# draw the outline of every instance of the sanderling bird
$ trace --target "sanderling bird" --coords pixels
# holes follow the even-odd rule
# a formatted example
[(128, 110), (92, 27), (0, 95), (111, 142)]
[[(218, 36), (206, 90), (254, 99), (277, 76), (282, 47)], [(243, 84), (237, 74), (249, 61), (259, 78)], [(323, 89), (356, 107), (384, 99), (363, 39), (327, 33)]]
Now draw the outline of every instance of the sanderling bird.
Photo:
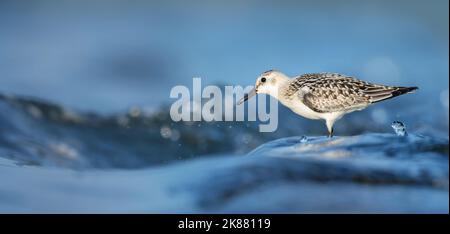
[(416, 87), (401, 87), (381, 85), (369, 83), (355, 78), (335, 73), (319, 73), (305, 74), (291, 79), (286, 75), (281, 72), (275, 70), (271, 70), (263, 73), (257, 78), (255, 87), (237, 103), (241, 104), (257, 94), (261, 93), (270, 95), (277, 99), (284, 105), (297, 114), (310, 119), (320, 119), (325, 120), (329, 135), (329, 137), (333, 137), (333, 127), (334, 123), (345, 115), (354, 111), (359, 111), (364, 109), (374, 103), (389, 99), (419, 89)]

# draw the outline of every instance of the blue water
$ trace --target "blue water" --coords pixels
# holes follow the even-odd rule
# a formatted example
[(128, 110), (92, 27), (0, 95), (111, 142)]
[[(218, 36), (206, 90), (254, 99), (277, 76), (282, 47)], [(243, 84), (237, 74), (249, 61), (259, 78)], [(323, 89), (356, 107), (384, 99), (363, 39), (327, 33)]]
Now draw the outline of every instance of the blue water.
[[(390, 133), (364, 133), (353, 136), (338, 136), (333, 138), (309, 136), (282, 138), (263, 144), (271, 138), (276, 138), (278, 134), (262, 135), (258, 133), (256, 126), (248, 126), (244, 123), (228, 126), (203, 123), (202, 125), (172, 124), (165, 109), (153, 115), (145, 116), (130, 114), (104, 116), (72, 112), (53, 104), (23, 98), (0, 96), (0, 177), (14, 179), (0, 181), (0, 212), (61, 212), (65, 213), (82, 212), (155, 212), (174, 213), (285, 212), (316, 213), (321, 212), (358, 213), (448, 213), (448, 154), (449, 150), (448, 138), (411, 133), (399, 136), (392, 129)], [(176, 139), (160, 132), (162, 128), (170, 129), (172, 136), (176, 130), (180, 137)], [(283, 128), (278, 133), (289, 135), (288, 128)]]
[[(0, 185), (0, 212), (255, 212), (448, 213), (448, 137), (449, 129), (448, 80), (449, 74), (448, 1), (295, 1), (281, 4), (272, 1), (218, 2), (139, 1), (125, 4), (118, 1), (79, 1), (65, 2), (48, 0), (25, 4), (15, 1), (0, 1), (0, 172)], [(271, 133), (259, 133), (257, 122), (173, 122), (169, 117), (170, 89), (179, 84), (191, 86), (193, 77), (201, 77), (204, 85), (251, 85), (259, 73), (274, 67), (292, 76), (310, 72), (338, 72), (376, 83), (420, 87), (417, 92), (376, 104), (361, 112), (352, 113), (335, 124), (335, 138), (328, 140), (323, 122), (307, 120), (280, 106), (278, 131)], [(407, 136), (397, 136), (390, 125), (399, 120), (406, 126)]]
[(154, 212), (159, 213), (257, 213), (262, 212), (293, 213), (448, 213), (448, 139), (437, 139), (413, 134), (403, 137), (392, 134), (365, 134), (352, 137), (337, 137), (330, 139), (323, 137), (312, 137), (306, 142), (301, 142), (301, 137), (284, 138), (262, 145), (247, 155), (234, 156), (228, 155), (218, 155), (208, 158), (189, 160), (168, 165), (136, 170), (72, 170), (34, 166), (17, 166), (15, 160), (0, 159), (0, 177), (15, 179), (1, 181), (0, 209), (4, 212), (61, 212), (65, 213), (82, 212), (107, 213), (111, 212), (142, 213)]

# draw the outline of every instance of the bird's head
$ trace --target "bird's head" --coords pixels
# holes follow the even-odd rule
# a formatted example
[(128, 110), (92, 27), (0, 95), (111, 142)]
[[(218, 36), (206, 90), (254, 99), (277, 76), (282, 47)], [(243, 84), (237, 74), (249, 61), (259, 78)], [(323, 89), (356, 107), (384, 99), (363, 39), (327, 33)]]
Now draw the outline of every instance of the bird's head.
[(256, 80), (255, 86), (254, 87), (249, 93), (244, 95), (244, 96), (238, 103), (238, 105), (241, 104), (257, 94), (267, 94), (277, 98), (279, 90), (282, 84), (290, 78), (281, 72), (274, 70), (270, 70), (261, 74)]

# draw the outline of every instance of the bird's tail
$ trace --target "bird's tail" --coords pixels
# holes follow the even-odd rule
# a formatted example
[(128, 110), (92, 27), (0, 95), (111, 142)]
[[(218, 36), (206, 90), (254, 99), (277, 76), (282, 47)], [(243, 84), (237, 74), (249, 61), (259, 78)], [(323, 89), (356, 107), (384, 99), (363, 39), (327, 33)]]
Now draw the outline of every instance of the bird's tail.
[(370, 96), (372, 104), (373, 103), (385, 100), (401, 95), (408, 93), (412, 93), (413, 91), (418, 89), (418, 87), (385, 87), (382, 89), (370, 91), (369, 90), (366, 94)]

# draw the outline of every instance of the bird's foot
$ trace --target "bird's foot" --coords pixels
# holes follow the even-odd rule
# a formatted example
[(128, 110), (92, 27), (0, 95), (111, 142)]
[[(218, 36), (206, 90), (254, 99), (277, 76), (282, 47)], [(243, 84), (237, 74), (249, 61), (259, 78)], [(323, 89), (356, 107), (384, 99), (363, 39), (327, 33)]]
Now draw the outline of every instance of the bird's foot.
[(328, 138), (332, 138), (333, 136), (333, 132), (334, 132), (332, 128), (328, 135)]

